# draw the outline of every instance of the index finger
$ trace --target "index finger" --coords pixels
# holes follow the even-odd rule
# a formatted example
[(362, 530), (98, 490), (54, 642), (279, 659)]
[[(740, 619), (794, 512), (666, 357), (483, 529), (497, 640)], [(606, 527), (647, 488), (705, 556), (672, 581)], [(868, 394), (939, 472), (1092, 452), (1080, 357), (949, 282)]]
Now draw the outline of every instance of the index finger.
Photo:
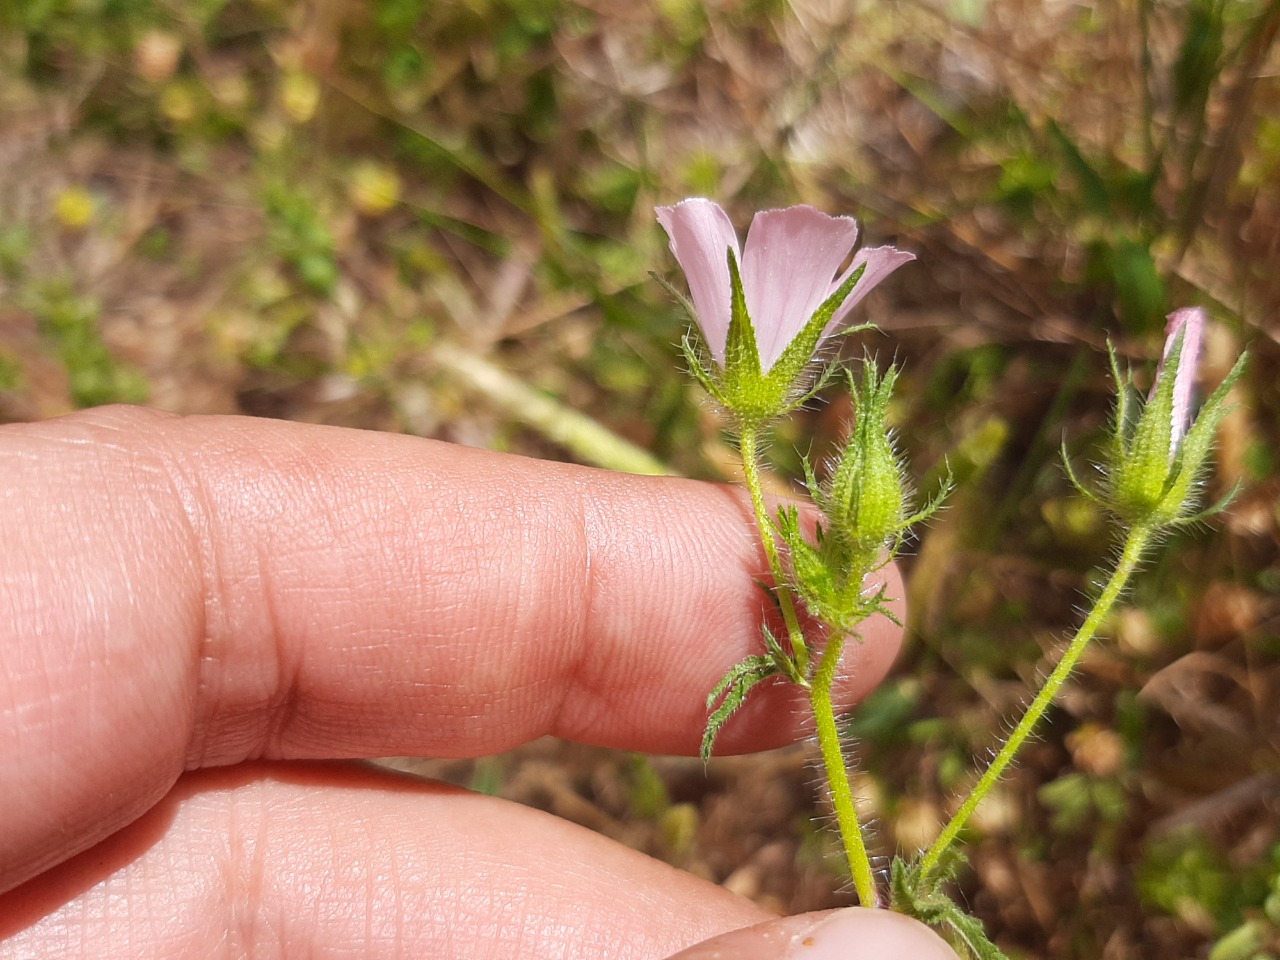
[[(369, 757), (393, 754), (464, 756), (497, 751), (548, 733), (591, 743), (657, 752), (693, 752), (701, 734), (706, 693), (732, 663), (757, 650), (765, 600), (754, 580), (765, 572), (745, 499), (738, 490), (688, 481), (627, 476), (482, 452), (409, 437), (239, 418), (183, 418), (118, 407), (0, 431), (0, 474), (7, 478), (0, 514), (0, 653), (0, 736), (10, 741), (0, 799), (10, 814), (8, 835), (0, 841), (1, 889), (95, 841), (152, 805), (183, 769), (259, 758)], [(725, 730), (721, 747), (734, 752), (775, 746), (800, 736), (804, 724), (787, 689), (764, 689)], [(896, 631), (885, 623), (851, 649), (843, 695), (855, 698), (879, 680), (896, 650)]]

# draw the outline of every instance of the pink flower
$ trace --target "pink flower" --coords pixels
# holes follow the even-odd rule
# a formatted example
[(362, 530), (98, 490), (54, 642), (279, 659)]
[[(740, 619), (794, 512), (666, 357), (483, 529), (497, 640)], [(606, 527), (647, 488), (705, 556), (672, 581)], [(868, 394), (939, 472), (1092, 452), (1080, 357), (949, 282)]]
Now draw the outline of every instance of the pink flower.
[(888, 246), (859, 250), (843, 272), (838, 272), (858, 238), (858, 224), (850, 217), (832, 217), (806, 205), (757, 212), (742, 249), (730, 219), (717, 203), (703, 198), (691, 198), (672, 206), (657, 207), (657, 217), (670, 239), (670, 246), (687, 279), (697, 321), (715, 362), (723, 365), (731, 314), (731, 280), (726, 256), (732, 250), (741, 271), (744, 297), (756, 339), (761, 370), (766, 373), (820, 307), (856, 269), (865, 265), (865, 271), (824, 331), (824, 338), (839, 330), (852, 310), (877, 284), (914, 255)]
[(1170, 456), (1175, 455), (1190, 425), (1191, 419), (1191, 403), (1206, 316), (1205, 309), (1198, 307), (1180, 309), (1169, 315), (1162, 362), (1150, 395), (1154, 397), (1164, 371), (1164, 367), (1181, 333), (1181, 345), (1174, 382), (1171, 422)]

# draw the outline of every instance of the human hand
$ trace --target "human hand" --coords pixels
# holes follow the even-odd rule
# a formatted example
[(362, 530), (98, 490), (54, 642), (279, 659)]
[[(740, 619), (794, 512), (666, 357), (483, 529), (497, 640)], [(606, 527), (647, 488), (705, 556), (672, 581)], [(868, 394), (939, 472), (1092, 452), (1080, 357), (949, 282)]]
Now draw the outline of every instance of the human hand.
[[(759, 642), (761, 560), (740, 493), (706, 483), (616, 475), (396, 436), (239, 418), (178, 418), (139, 409), (108, 408), (50, 422), (0, 427), (0, 740), (5, 742), (0, 811), (0, 957), (243, 956), (302, 953), (331, 956), (656, 958), (770, 917), (754, 904), (580, 828), (513, 803), (326, 760), (392, 755), (483, 756), (549, 733), (588, 743), (660, 753), (696, 753), (706, 690)], [(789, 686), (757, 693), (718, 741), (723, 753), (778, 747), (801, 736)], [(928, 930), (877, 910), (832, 914), (858, 956), (881, 934), (879, 958), (952, 956)], [(898, 632), (884, 622), (848, 652), (840, 700), (851, 704), (883, 676), (897, 648)], [(721, 945), (733, 957), (838, 956), (768, 943), (814, 919), (791, 918)]]

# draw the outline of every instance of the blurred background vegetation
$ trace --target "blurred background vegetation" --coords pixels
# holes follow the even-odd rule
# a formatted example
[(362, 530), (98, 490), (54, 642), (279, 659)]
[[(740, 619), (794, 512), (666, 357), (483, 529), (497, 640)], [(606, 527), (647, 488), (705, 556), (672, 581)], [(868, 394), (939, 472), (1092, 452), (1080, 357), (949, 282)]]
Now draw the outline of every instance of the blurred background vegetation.
[[(893, 419), (922, 490), (948, 459), (961, 484), (950, 509), (920, 533), (909, 560), (912, 631), (894, 677), (854, 717), (863, 792), (882, 855), (927, 843), (972, 765), (1010, 719), (1071, 625), (1110, 542), (1102, 518), (1070, 491), (1056, 457), (1061, 440), (1080, 458), (1097, 449), (1110, 409), (1104, 339), (1149, 371), (1169, 309), (1199, 302), (1215, 317), (1203, 375), (1212, 383), (1246, 343), (1254, 357), (1220, 442), (1219, 476), (1244, 483), (1229, 513), (1166, 546), (1054, 712), (1051, 723), (973, 826), (964, 897), (1015, 957), (1280, 957), (1280, 572), (1277, 441), (1280, 430), (1280, 3), (1275, 0), (731, 0), (642, 4), (602, 0), (0, 0), (0, 421), (34, 419), (119, 400), (189, 413), (234, 412), (397, 431), (623, 469), (733, 478), (718, 420), (679, 368), (683, 318), (647, 271), (675, 272), (651, 208), (696, 193), (720, 200), (744, 228), (754, 209), (797, 202), (860, 217), (871, 243), (893, 242), (920, 254), (866, 303), (883, 332), (850, 345), (906, 364)], [(849, 902), (805, 748), (711, 762), (633, 757), (542, 741), (503, 758), (407, 765), (555, 811), (785, 911)], [(821, 455), (844, 428), (849, 403), (835, 392), (778, 430), (779, 487), (795, 483), (799, 450)]]

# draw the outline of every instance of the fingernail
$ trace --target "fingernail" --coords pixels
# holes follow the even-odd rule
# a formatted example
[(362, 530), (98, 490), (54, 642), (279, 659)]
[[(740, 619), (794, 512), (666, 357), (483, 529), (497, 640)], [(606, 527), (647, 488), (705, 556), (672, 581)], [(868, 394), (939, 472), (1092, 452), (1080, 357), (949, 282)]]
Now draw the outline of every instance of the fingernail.
[(729, 933), (697, 945), (675, 956), (670, 960), (957, 960), (956, 955), (939, 936), (917, 921), (884, 909), (855, 908), (783, 918)]
[(848, 908), (825, 915), (808, 929), (794, 936), (778, 960), (853, 960), (857, 958), (931, 960), (955, 960), (955, 954), (935, 933), (912, 919), (885, 909)]

